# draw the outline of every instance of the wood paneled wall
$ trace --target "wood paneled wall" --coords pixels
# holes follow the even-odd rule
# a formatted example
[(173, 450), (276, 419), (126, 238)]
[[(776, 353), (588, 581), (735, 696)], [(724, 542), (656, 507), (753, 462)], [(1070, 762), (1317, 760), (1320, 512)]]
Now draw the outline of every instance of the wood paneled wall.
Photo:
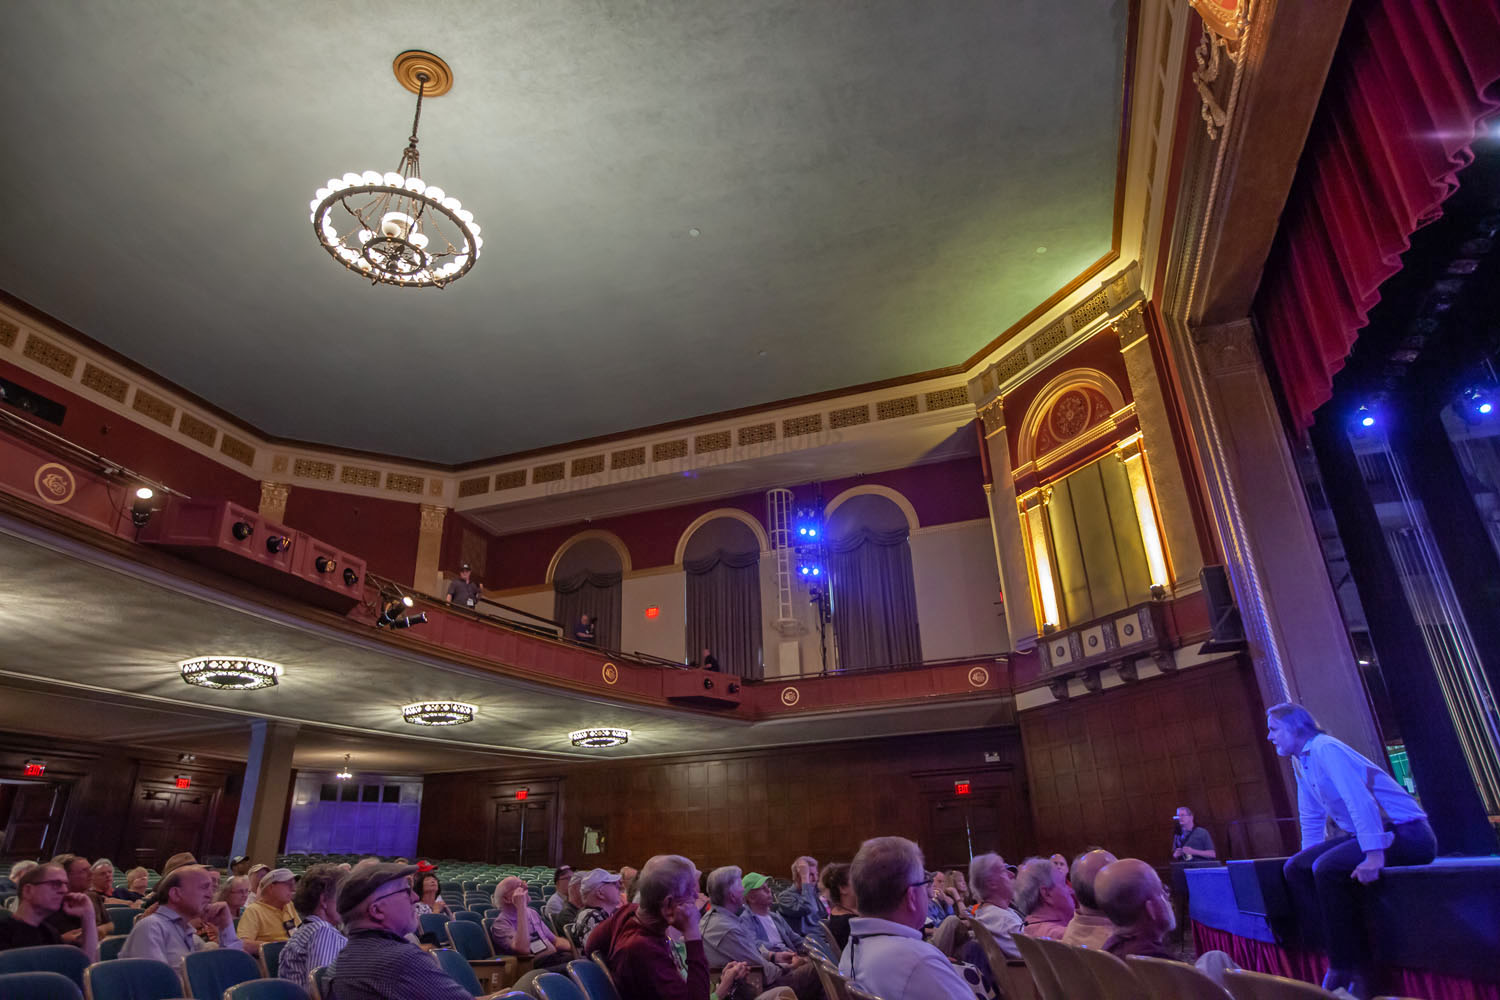
[[(862, 840), (875, 835), (902, 835), (922, 843), (930, 865), (956, 865), (967, 861), (961, 816), (965, 803), (971, 811), (975, 851), (998, 850), (1007, 856), (1023, 856), (1034, 847), (1019, 736), (1014, 728), (991, 729), (736, 753), (707, 754), (649, 760), (557, 765), (432, 775), (426, 781), (418, 852), (425, 857), (506, 860), (490, 856), (495, 799), (512, 798), (518, 785), (555, 794), (562, 859), (575, 866), (639, 865), (653, 853), (683, 853), (705, 871), (724, 863), (786, 877), (796, 856), (810, 854), (825, 862), (850, 859)], [(603, 853), (582, 854), (584, 824), (606, 831)], [(954, 797), (953, 782), (969, 778), (975, 793), (963, 804)]]
[(1264, 713), (1248, 667), (1228, 660), (1023, 713), (1019, 716), (1033, 801), (1036, 834), (1044, 849), (1070, 855), (1090, 844), (1102, 845), (1119, 856), (1136, 856), (1158, 865), (1169, 862), (1174, 809), (1183, 804), (1193, 809), (1197, 823), (1210, 831), (1221, 860), (1230, 856), (1232, 823), (1235, 856), (1276, 856), (1285, 850), (1275, 818), (1291, 815), (1273, 753), (1265, 739)]

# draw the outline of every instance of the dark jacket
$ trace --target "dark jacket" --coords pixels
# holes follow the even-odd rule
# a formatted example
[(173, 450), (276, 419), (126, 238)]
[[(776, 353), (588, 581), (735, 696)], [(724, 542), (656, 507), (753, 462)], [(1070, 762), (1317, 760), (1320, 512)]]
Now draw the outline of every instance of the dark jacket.
[(683, 979), (672, 956), (672, 946), (663, 930), (644, 927), (638, 919), (636, 903), (623, 906), (591, 932), (585, 946), (586, 954), (602, 952), (616, 983), (621, 1000), (708, 1000), (710, 989), (709, 971), (702, 940), (686, 942), (688, 976)]

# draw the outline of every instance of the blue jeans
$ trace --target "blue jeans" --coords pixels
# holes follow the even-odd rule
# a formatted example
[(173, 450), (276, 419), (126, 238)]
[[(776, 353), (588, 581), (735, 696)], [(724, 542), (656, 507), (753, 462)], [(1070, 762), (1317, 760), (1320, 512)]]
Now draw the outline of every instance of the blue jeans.
[[(1288, 859), (1284, 867), (1286, 882), (1301, 912), (1314, 903), (1320, 916), (1330, 965), (1342, 969), (1352, 969), (1367, 963), (1369, 950), (1359, 901), (1365, 887), (1351, 877), (1353, 870), (1364, 860), (1365, 852), (1352, 835), (1345, 835), (1307, 848)], [(1434, 859), (1436, 851), (1435, 837), (1427, 821), (1422, 819), (1386, 827), (1395, 837), (1385, 852), (1385, 866), (1426, 865)]]

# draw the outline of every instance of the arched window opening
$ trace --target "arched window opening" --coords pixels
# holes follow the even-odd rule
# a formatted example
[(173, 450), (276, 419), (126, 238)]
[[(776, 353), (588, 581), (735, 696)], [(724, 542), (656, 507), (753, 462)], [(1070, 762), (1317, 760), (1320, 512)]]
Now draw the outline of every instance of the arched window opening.
[(686, 651), (689, 662), (701, 662), (704, 649), (711, 650), (722, 670), (749, 678), (763, 677), (761, 600), (759, 562), (760, 542), (750, 527), (737, 519), (720, 516), (703, 524), (691, 535), (684, 550), (683, 565), (686, 577)]
[(829, 517), (827, 525), (834, 610), (834, 629), (841, 669), (887, 666), (919, 662), (922, 658), (911, 556), (909, 542), (910, 527), (905, 512), (889, 498), (875, 494), (861, 494), (841, 503)]
[(623, 569), (619, 552), (607, 541), (593, 536), (569, 545), (558, 560), (553, 576), (554, 600), (554, 618), (565, 626), (564, 636), (571, 639), (582, 615), (588, 614), (595, 627), (595, 643), (604, 649), (619, 649), (621, 635)]

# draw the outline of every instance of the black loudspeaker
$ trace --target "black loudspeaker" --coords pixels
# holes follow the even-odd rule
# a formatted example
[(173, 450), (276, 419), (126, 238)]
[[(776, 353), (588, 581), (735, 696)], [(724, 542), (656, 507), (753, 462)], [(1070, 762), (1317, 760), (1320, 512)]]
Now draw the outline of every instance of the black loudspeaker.
[(1211, 629), (1211, 638), (1200, 647), (1199, 653), (1208, 653), (1242, 649), (1245, 645), (1243, 625), (1239, 611), (1234, 602), (1234, 596), (1226, 570), (1222, 565), (1206, 565), (1200, 572), (1200, 585), (1207, 602)]

